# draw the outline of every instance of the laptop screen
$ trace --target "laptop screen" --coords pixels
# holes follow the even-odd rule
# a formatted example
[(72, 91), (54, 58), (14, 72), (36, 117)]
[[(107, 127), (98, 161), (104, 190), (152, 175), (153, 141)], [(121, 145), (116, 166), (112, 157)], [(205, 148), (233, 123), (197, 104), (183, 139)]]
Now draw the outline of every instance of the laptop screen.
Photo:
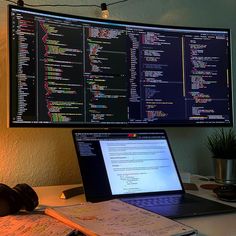
[(85, 191), (92, 193), (93, 197), (104, 195), (111, 196), (120, 196), (138, 194), (147, 194), (169, 192), (182, 190), (182, 186), (173, 156), (164, 130), (159, 130), (154, 132), (149, 130), (147, 131), (143, 130), (139, 131), (134, 130), (130, 131), (88, 131), (82, 132), (74, 129), (73, 134), (78, 156), (79, 163)]

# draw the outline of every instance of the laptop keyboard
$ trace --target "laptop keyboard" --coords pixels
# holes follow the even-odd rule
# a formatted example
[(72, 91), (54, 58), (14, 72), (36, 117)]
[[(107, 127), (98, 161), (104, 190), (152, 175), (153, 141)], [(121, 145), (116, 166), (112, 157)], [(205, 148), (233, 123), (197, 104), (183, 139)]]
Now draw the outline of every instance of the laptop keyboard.
[(156, 197), (141, 198), (129, 199), (125, 199), (124, 201), (133, 205), (147, 207), (157, 206), (164, 205), (170, 205), (181, 204), (183, 201), (183, 197), (177, 196), (163, 196), (159, 197), (160, 196)]

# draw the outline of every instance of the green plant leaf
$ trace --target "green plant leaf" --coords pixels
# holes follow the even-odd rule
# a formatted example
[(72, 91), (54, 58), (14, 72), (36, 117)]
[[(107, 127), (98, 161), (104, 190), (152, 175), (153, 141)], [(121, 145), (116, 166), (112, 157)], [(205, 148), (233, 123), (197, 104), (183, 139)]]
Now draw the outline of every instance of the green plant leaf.
[(232, 128), (228, 130), (224, 130), (222, 127), (221, 129), (217, 130), (211, 135), (207, 137), (207, 146), (209, 150), (215, 158), (230, 159), (236, 159), (236, 135)]

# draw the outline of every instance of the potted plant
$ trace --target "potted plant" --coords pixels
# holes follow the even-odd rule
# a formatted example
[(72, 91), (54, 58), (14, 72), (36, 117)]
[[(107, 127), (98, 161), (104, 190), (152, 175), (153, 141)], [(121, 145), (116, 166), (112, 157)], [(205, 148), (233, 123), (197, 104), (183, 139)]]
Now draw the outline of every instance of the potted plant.
[(207, 137), (207, 145), (209, 150), (212, 154), (215, 164), (215, 181), (219, 183), (228, 184), (235, 184), (236, 182), (236, 135), (233, 129), (232, 128), (227, 130), (226, 130), (222, 128), (217, 130), (213, 133), (213, 134)]

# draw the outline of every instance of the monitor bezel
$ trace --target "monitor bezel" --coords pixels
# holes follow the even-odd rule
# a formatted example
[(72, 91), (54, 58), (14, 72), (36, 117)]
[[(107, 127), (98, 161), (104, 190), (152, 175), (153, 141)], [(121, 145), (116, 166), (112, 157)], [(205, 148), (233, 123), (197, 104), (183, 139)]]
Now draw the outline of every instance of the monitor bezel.
[[(31, 127), (48, 128), (46, 127), (64, 128), (68, 127), (75, 128), (137, 128), (148, 127), (152, 128), (169, 127), (232, 127), (234, 122), (234, 118), (233, 116), (234, 112), (233, 105), (233, 90), (232, 67), (232, 53), (231, 30), (228, 28), (201, 27), (179, 26), (162, 25), (146, 23), (134, 22), (106, 19), (88, 17), (68, 14), (31, 8), (12, 5), (8, 5), (8, 39), (9, 49), (8, 47), (9, 55), (9, 80), (10, 78), (9, 87), (9, 116), (8, 114), (9, 122), (8, 120), (9, 127)], [(181, 122), (174, 121), (174, 123), (163, 122), (163, 123), (106, 123), (75, 123), (66, 123), (54, 122), (56, 123), (39, 121), (35, 122), (27, 122), (25, 121), (16, 123), (12, 120), (12, 116), (13, 98), (12, 99), (13, 87), (12, 85), (13, 81), (13, 73), (12, 69), (13, 51), (11, 45), (12, 21), (11, 14), (12, 10), (25, 11), (29, 13), (47, 15), (58, 18), (58, 17), (74, 19), (80, 21), (86, 21), (106, 23), (111, 24), (126, 25), (151, 28), (149, 27), (164, 29), (188, 31), (207, 31), (211, 32), (218, 31), (224, 31), (228, 33), (229, 39), (229, 47), (228, 54), (229, 66), (228, 70), (229, 78), (229, 96), (230, 108), (231, 108), (229, 113), (230, 117), (230, 122), (208, 122), (204, 121), (192, 122), (186, 123), (187, 119)]]

